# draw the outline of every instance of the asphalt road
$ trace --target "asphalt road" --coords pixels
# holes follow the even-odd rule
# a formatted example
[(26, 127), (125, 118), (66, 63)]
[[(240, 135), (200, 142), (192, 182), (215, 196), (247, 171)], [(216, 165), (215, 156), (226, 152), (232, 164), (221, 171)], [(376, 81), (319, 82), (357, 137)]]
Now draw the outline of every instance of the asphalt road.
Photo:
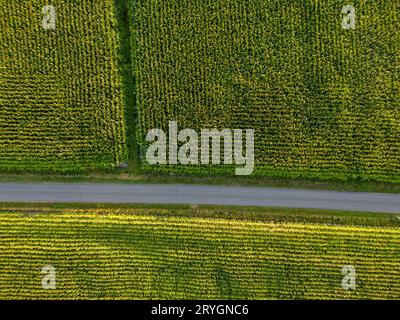
[(260, 206), (275, 207), (328, 209), (396, 213), (400, 213), (400, 195), (389, 194), (322, 191), (289, 189), (249, 187), (204, 186), (188, 185), (170, 185), (92, 184), (44, 183), (0, 183), (0, 202), (39, 202), (62, 203), (98, 203), (185, 204), (199, 205), (203, 204), (218, 205)]

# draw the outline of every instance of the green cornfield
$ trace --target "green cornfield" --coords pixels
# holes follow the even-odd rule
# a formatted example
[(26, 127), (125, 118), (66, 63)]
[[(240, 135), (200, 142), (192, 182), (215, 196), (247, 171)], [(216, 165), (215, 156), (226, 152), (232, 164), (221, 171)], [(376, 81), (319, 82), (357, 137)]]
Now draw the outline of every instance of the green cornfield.
[(51, 1), (56, 11), (56, 22), (55, 29), (46, 29), (42, 24), (46, 16), (43, 11), (48, 2), (40, 0), (21, 1), (17, 0), (0, 0), (0, 170), (5, 171), (36, 170), (59, 171), (112, 168), (126, 158), (124, 111), (120, 74), (118, 68), (118, 54), (119, 42), (116, 23), (114, 0), (93, 1), (57, 0)]
[[(149, 166), (144, 156), (148, 144), (145, 140), (147, 132), (154, 128), (167, 129), (168, 121), (177, 121), (180, 129), (255, 129), (255, 177), (339, 179), (354, 179), (387, 182), (400, 182), (400, 174), (400, 6), (398, 2), (355, 0), (355, 29), (343, 30), (343, 7), (350, 3), (340, 0), (306, 0), (300, 1), (278, 0), (177, 0), (165, 1), (143, 0), (128, 1), (56, 0), (52, 2), (57, 14), (56, 29), (47, 31), (42, 27), (44, 0), (0, 0), (0, 168), (1, 172), (30, 171), (73, 171), (83, 169), (108, 169), (134, 158), (138, 148), (143, 170), (184, 174), (233, 174), (233, 166)], [(128, 47), (131, 51), (132, 66), (122, 61), (120, 56)], [(132, 76), (124, 82), (134, 83), (128, 94), (122, 89), (126, 72)], [(129, 11), (118, 16), (119, 7)], [(122, 28), (129, 36), (119, 37)]]
[[(233, 217), (224, 218), (217, 212), (207, 218), (194, 215), (180, 209), (71, 209), (2, 208), (0, 215), (0, 299), (224, 299), (400, 299), (400, 230), (397, 222), (377, 224), (378, 219), (371, 219), (375, 222), (369, 226), (367, 218), (338, 216), (331, 217), (326, 213), (321, 217), (308, 217), (302, 221), (293, 221), (297, 216), (282, 216), (287, 222), (279, 221), (279, 213), (269, 216), (264, 212), (262, 220), (240, 220)], [(344, 290), (342, 268), (347, 265), (353, 266), (356, 270), (356, 290)], [(43, 290), (42, 283), (44, 266), (52, 266), (56, 272), (56, 288), (52, 290)], [(360, 222), (351, 224), (345, 223), (352, 220)]]
[[(168, 121), (177, 121), (180, 129), (191, 128), (196, 130), (214, 128), (255, 129), (255, 142), (256, 176), (334, 179), (353, 179), (400, 182), (400, 32), (400, 2), (380, 0), (375, 1), (355, 0), (351, 2), (355, 9), (355, 29), (343, 29), (342, 22), (348, 13), (341, 11), (350, 2), (339, 0), (305, 0), (301, 1), (281, 0), (176, 0), (164, 1), (138, 0), (130, 3), (134, 16), (132, 27), (134, 71), (137, 78), (138, 140), (142, 150), (142, 158), (145, 165), (146, 134), (150, 129), (159, 128), (167, 131)], [(232, 167), (191, 167), (179, 166), (146, 167), (146, 170), (179, 173), (233, 173)]]

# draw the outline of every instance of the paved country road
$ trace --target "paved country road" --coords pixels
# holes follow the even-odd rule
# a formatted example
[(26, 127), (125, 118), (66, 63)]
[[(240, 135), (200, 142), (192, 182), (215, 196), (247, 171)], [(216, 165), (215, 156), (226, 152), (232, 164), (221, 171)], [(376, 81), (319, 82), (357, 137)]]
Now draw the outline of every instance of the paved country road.
[(93, 184), (83, 183), (79, 184), (59, 183), (0, 183), (0, 202), (39, 202), (62, 203), (128, 203), (133, 204), (137, 203), (144, 204), (195, 204), (255, 206), (328, 209), (396, 213), (400, 213), (400, 195), (372, 193), (362, 193), (308, 190), (250, 187), (238, 187), (191, 185), (155, 185), (104, 184)]

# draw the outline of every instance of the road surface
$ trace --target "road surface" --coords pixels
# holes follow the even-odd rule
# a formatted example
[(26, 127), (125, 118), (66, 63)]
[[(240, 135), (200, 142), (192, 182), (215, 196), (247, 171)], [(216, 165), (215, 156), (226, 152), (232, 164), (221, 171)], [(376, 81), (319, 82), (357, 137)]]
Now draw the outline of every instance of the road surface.
[(183, 204), (200, 205), (205, 204), (218, 205), (257, 206), (296, 208), (334, 209), (341, 210), (400, 213), (400, 195), (390, 194), (342, 192), (270, 188), (248, 187), (207, 186), (199, 185), (171, 185), (94, 184), (83, 183), (79, 184), (59, 183), (0, 183), (0, 202), (39, 202), (62, 203), (103, 203), (156, 204)]

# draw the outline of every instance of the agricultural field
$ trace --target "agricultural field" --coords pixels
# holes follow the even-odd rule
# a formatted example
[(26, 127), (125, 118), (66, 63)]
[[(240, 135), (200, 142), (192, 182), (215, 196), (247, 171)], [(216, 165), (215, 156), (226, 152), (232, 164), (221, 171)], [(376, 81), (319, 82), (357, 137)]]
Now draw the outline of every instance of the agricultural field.
[(114, 167), (126, 158), (124, 111), (121, 77), (118, 67), (118, 51), (120, 46), (116, 26), (115, 8), (112, 0), (93, 1), (55, 0), (51, 2), (56, 16), (47, 6), (47, 1), (39, 0), (22, 1), (16, 0), (0, 0), (0, 171), (5, 172), (28, 171), (74, 171), (84, 169), (105, 169)]
[[(400, 228), (400, 221), (393, 216), (321, 212), (313, 211), (307, 212), (267, 209), (183, 208), (100, 207), (96, 208), (26, 205), (11, 205), (0, 208), (0, 299), (7, 299), (181, 299), (387, 299), (400, 298)], [(342, 268), (347, 265), (355, 266), (357, 276), (356, 290), (344, 290), (342, 286)], [(56, 271), (55, 288), (45, 291), (42, 286), (43, 266)]]
[[(400, 1), (354, 0), (352, 10), (344, 0), (54, 0), (0, 0), (0, 180), (11, 181), (12, 189), (4, 198), (17, 197), (38, 187), (26, 184), (30, 180), (109, 182), (219, 184), (268, 184), (273, 180), (278, 187), (301, 186), (302, 181), (317, 190), (324, 182), (328, 188), (400, 193)], [(40, 204), (0, 203), (0, 299), (313, 299), (400, 299), (400, 215), (316, 210), (173, 205)], [(238, 140), (235, 130), (244, 130), (246, 141), (254, 130), (255, 164), (251, 180), (237, 180), (237, 164), (185, 165), (179, 162), (152, 166), (145, 155), (149, 145), (148, 133), (153, 129), (171, 130), (171, 123), (176, 123), (179, 130), (188, 128), (197, 133), (205, 129), (227, 130)], [(51, 196), (67, 201), (63, 194), (80, 197), (80, 201), (103, 201), (112, 186), (108, 184), (97, 199), (92, 185), (74, 188), (73, 192), (51, 189)], [(356, 270), (356, 288), (343, 288), (344, 268)], [(54, 269), (54, 287), (46, 289), (43, 275)], [(303, 205), (301, 193), (281, 200)], [(343, 18), (350, 15), (353, 25), (344, 29)], [(219, 148), (225, 161), (230, 156), (222, 143)], [(156, 192), (154, 202), (170, 197)], [(231, 158), (239, 158), (234, 140)], [(140, 186), (140, 192), (152, 193), (152, 189)], [(186, 143), (180, 137), (176, 148)], [(172, 156), (169, 136), (168, 157)], [(25, 184), (15, 184), (14, 176)], [(180, 150), (179, 157), (188, 155)]]
[[(158, 1), (138, 0), (131, 3), (134, 71), (136, 76), (138, 121), (137, 139), (142, 151), (141, 156), (145, 166), (146, 135), (153, 127), (168, 131), (168, 121), (178, 121), (179, 129), (190, 128), (196, 130), (214, 128), (255, 129), (255, 176), (259, 177), (336, 179), (343, 180), (351, 179), (390, 182), (400, 182), (400, 32), (400, 1), (352, 1), (356, 12), (349, 9), (342, 11), (349, 1), (331, 0), (307, 0), (301, 1), (279, 0), (184, 0)], [(216, 173), (233, 173), (232, 166), (205, 167), (201, 166), (147, 166), (145, 170), (158, 172), (211, 174)], [(342, 21), (351, 12), (355, 25), (345, 30)]]
[(152, 128), (167, 130), (170, 121), (176, 121), (180, 129), (255, 129), (255, 162), (254, 179), (303, 179), (396, 183), (400, 182), (400, 42), (400, 3), (385, 1), (354, 1), (355, 29), (344, 30), (342, 9), (348, 3), (338, 0), (307, 0), (295, 2), (286, 0), (227, 1), (193, 0), (152, 1), (148, 0), (52, 1), (56, 14), (55, 28), (45, 29), (43, 25), (45, 0), (17, 1), (0, 1), (0, 174), (13, 174), (17, 172), (68, 173), (120, 173), (111, 169), (121, 164), (130, 164), (126, 173), (133, 179), (143, 173), (169, 173), (185, 176), (199, 175), (203, 177), (228, 176), (234, 174), (235, 165), (166, 165), (150, 166), (145, 156), (148, 145), (146, 135)]

